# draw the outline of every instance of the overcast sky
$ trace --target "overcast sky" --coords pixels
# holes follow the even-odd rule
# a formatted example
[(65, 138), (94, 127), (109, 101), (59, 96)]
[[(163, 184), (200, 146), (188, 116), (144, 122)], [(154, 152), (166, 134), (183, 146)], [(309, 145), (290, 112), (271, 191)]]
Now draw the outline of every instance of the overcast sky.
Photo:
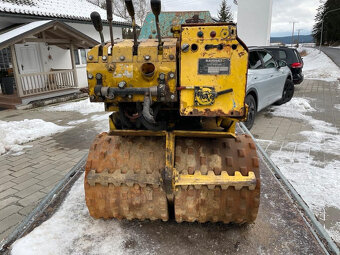
[[(316, 10), (320, 4), (320, 0), (273, 0), (272, 24), (271, 29), (271, 36), (282, 36), (291, 35), (292, 31), (292, 21), (299, 22), (295, 24), (295, 29), (302, 29), (300, 34), (310, 34), (314, 23), (314, 19), (316, 12)], [(162, 0), (162, 10), (165, 11), (192, 10), (209, 10), (214, 17), (216, 18), (221, 0)], [(230, 6), (231, 4), (234, 15), (234, 21), (237, 22), (237, 5), (233, 4), (233, 0), (227, 0)], [(241, 1), (257, 1), (255, 0), (238, 0)]]

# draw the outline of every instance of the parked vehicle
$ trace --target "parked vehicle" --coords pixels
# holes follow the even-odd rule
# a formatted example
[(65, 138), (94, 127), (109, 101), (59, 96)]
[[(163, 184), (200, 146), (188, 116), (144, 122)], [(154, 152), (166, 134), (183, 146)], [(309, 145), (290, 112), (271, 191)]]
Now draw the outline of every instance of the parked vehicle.
[(249, 130), (252, 127), (255, 119), (256, 113), (268, 106), (274, 103), (280, 105), (290, 101), (294, 93), (294, 84), (292, 80), (292, 74), (285, 61), (281, 60), (276, 60), (268, 51), (263, 48), (255, 47), (250, 47), (249, 51), (248, 74), (246, 96), (245, 102), (249, 107), (247, 121), (244, 123)]
[(265, 47), (265, 49), (269, 51), (277, 60), (284, 60), (287, 64), (288, 66), (291, 70), (293, 76), (293, 80), (294, 84), (299, 84), (303, 81), (304, 77), (302, 72), (303, 64), (304, 64), (302, 59), (298, 51), (294, 48), (290, 48), (282, 46), (271, 46), (269, 47)]

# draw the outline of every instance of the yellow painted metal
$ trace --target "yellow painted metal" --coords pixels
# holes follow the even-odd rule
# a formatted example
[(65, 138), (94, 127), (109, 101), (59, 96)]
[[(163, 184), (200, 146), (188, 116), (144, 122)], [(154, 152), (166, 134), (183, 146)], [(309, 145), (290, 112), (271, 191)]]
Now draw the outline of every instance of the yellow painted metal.
[(195, 171), (194, 175), (186, 174), (180, 174), (175, 170), (175, 179), (174, 186), (202, 185), (206, 185), (209, 187), (214, 188), (215, 185), (221, 186), (222, 189), (226, 189), (230, 186), (235, 187), (235, 190), (239, 190), (243, 187), (247, 187), (251, 190), (254, 190), (256, 186), (256, 178), (254, 172), (249, 172), (249, 176), (243, 176), (239, 171), (235, 171), (235, 176), (230, 176), (226, 171), (222, 171), (220, 175), (215, 175), (213, 171), (209, 171), (207, 175), (202, 175), (200, 171)]
[[(108, 55), (110, 44), (106, 44), (103, 48), (103, 56), (99, 56), (99, 46), (95, 47), (88, 52), (88, 56), (87, 73), (92, 75), (93, 79), (88, 79), (89, 91), (89, 96), (94, 96), (95, 98), (94, 88), (97, 84), (95, 77), (98, 72), (103, 76), (103, 87), (118, 87), (119, 82), (124, 81), (127, 83), (127, 87), (133, 87), (146, 88), (159, 85), (158, 78), (160, 73), (164, 73), (166, 77), (166, 84), (169, 88), (169, 91), (176, 96), (176, 85), (177, 81), (176, 76), (176, 48), (177, 38), (169, 38), (164, 39), (163, 54), (159, 55), (157, 48), (158, 44), (157, 40), (151, 39), (141, 42), (138, 47), (138, 55), (133, 57), (132, 48), (133, 44), (132, 40), (124, 40), (116, 42), (112, 49), (112, 54)], [(131, 99), (124, 97), (118, 96), (111, 100), (105, 99), (105, 103), (130, 102), (143, 102), (144, 98), (144, 95), (134, 95)], [(152, 63), (155, 67), (154, 73), (149, 77), (142, 76), (141, 68), (144, 63)], [(175, 74), (175, 78), (169, 78), (168, 75), (170, 72)], [(153, 101), (157, 101), (157, 97), (153, 97)]]
[[(183, 116), (217, 116), (240, 117), (245, 116), (245, 107), (244, 98), (245, 100), (248, 54), (247, 50), (243, 45), (236, 37), (236, 29), (235, 25), (216, 24), (212, 25), (193, 26), (187, 25), (182, 26), (181, 39), (181, 45), (188, 44), (190, 47), (187, 52), (181, 52), (180, 66), (180, 72), (181, 86), (190, 88), (181, 90), (180, 95), (180, 114)], [(233, 88), (233, 92), (224, 94), (217, 97), (212, 105), (203, 105), (199, 106), (195, 105), (194, 86), (201, 87), (212, 87), (217, 92)], [(210, 74), (203, 74), (199, 73), (199, 59), (226, 59), (230, 61), (229, 74), (213, 74), (214, 66)], [(214, 31), (217, 35), (212, 38), (209, 34)], [(198, 32), (203, 32), (203, 37), (198, 37)], [(205, 49), (206, 45), (214, 46), (213, 48)], [(217, 49), (217, 45), (222, 45), (223, 49)], [(197, 50), (191, 46), (197, 44)]]
[(175, 134), (172, 132), (167, 132), (166, 137), (166, 156), (165, 154), (166, 159), (166, 163), (165, 168), (163, 181), (170, 183), (171, 181), (171, 185), (165, 185), (168, 189), (167, 191), (166, 189), (167, 198), (169, 201), (173, 201), (174, 195), (173, 190), (174, 192), (175, 184), (175, 180), (173, 177), (175, 174), (174, 164), (175, 154)]

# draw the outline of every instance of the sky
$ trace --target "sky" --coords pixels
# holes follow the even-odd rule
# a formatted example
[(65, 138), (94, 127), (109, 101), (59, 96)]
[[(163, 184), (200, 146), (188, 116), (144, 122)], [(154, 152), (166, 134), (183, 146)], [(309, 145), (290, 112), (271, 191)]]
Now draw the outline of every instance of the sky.
[[(297, 35), (297, 29), (302, 29), (299, 34), (310, 34), (314, 23), (314, 18), (316, 14), (316, 10), (320, 4), (320, 0), (273, 0), (272, 20), (271, 31), (271, 36), (288, 36), (292, 34), (292, 22), (295, 22), (295, 30)], [(162, 11), (197, 10), (209, 10), (214, 17), (216, 18), (221, 0), (162, 0)], [(227, 0), (228, 4), (231, 5), (234, 16), (234, 22), (237, 22), (237, 5), (233, 4), (233, 0)], [(255, 0), (237, 0), (240, 1), (257, 1)]]

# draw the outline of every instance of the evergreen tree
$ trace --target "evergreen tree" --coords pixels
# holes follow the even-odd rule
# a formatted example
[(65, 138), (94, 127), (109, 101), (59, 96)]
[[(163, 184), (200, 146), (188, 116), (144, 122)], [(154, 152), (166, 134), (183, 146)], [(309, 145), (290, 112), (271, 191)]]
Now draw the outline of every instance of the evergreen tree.
[(226, 0), (222, 0), (220, 7), (220, 10), (218, 12), (218, 18), (220, 22), (233, 22), (233, 16), (231, 10), (231, 6), (227, 5), (227, 1)]
[(336, 42), (340, 41), (340, 10), (332, 12), (328, 11), (334, 10), (340, 8), (340, 0), (328, 0), (317, 9), (317, 13), (315, 17), (315, 22), (312, 33), (315, 39), (318, 44), (320, 43), (322, 22), (324, 16), (323, 33), (323, 40), (322, 44), (326, 43), (330, 45)]

